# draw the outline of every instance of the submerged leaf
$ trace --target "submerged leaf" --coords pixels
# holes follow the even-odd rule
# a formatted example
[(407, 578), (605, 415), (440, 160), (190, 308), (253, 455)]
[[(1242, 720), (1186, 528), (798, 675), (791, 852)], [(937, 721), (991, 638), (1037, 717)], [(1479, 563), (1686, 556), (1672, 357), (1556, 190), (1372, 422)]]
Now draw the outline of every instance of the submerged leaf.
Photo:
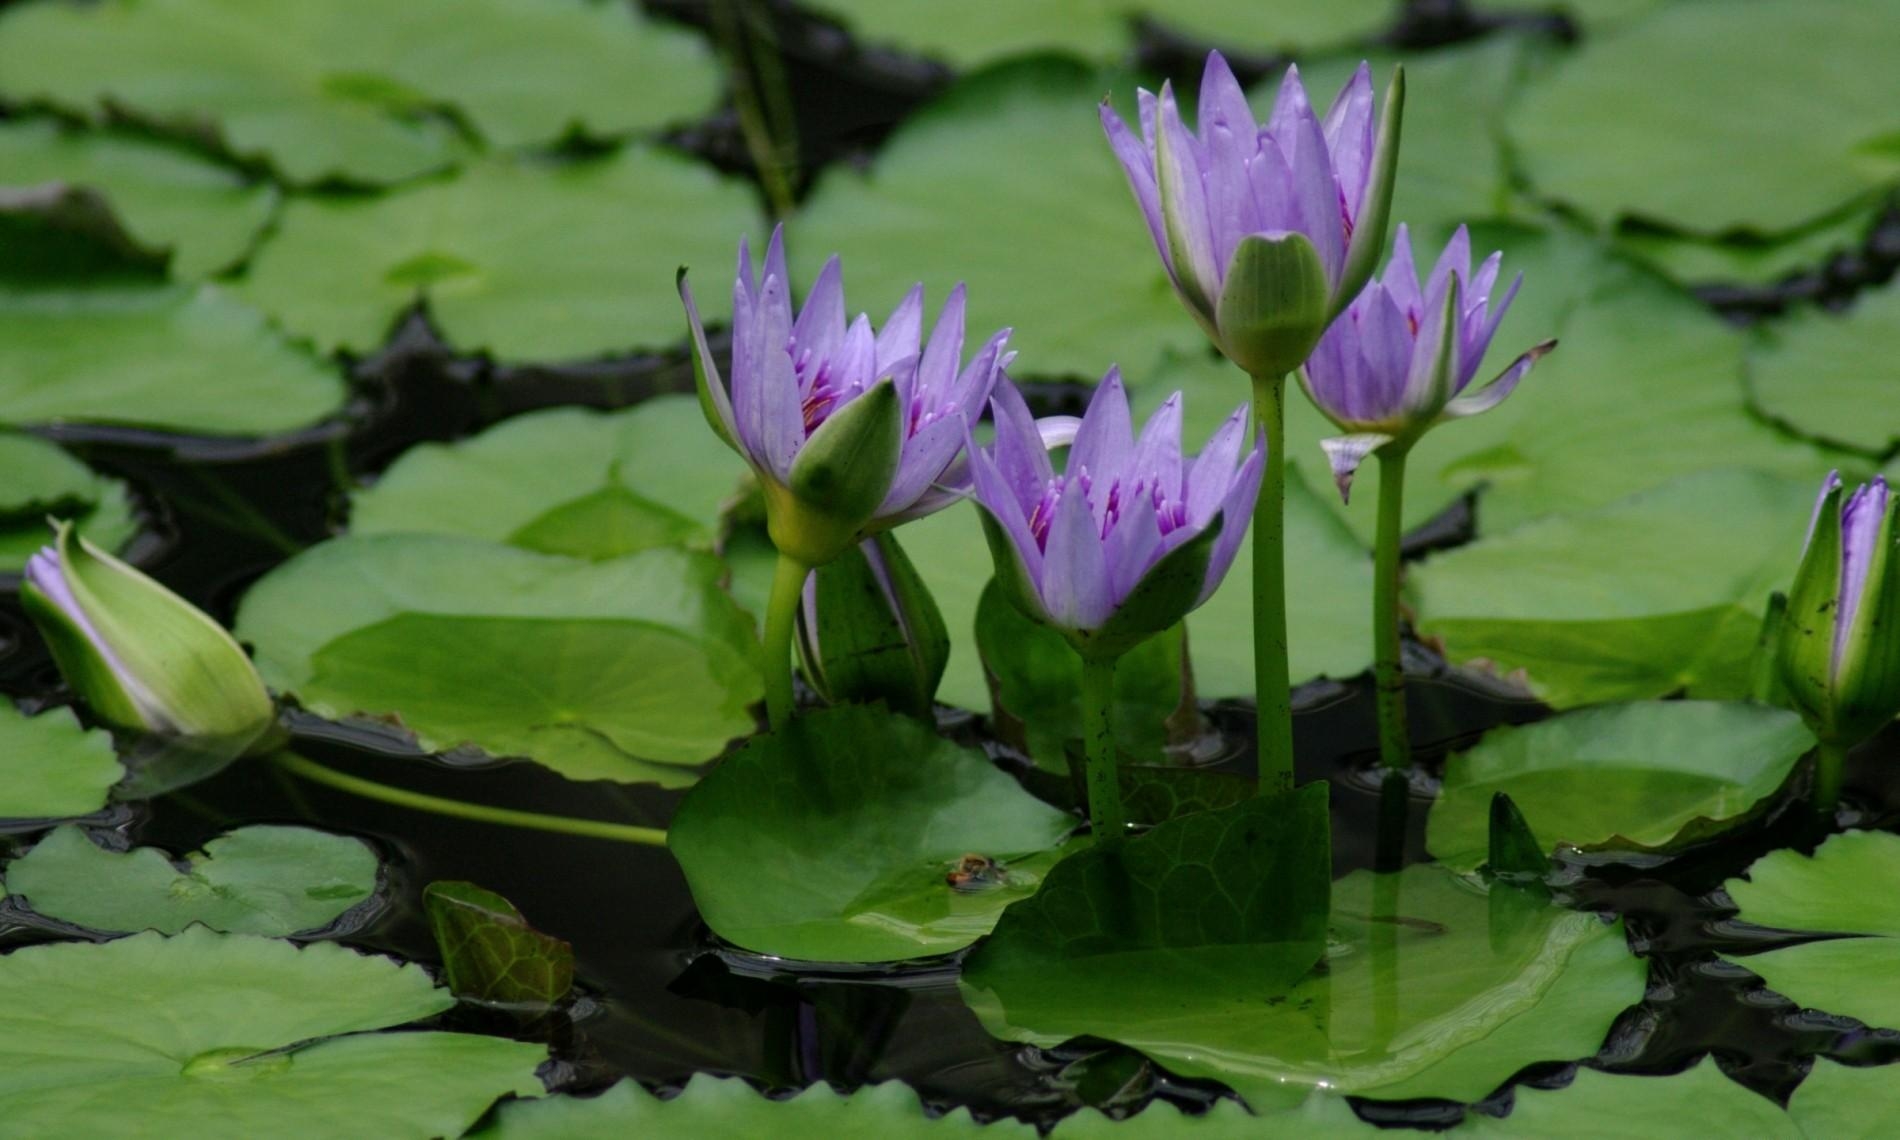
[(451, 991), (461, 998), (510, 1006), (552, 1006), (570, 992), (574, 977), (574, 956), (571, 944), (535, 929), (511, 902), (499, 895), (466, 881), (435, 881), (424, 889), (423, 902)]

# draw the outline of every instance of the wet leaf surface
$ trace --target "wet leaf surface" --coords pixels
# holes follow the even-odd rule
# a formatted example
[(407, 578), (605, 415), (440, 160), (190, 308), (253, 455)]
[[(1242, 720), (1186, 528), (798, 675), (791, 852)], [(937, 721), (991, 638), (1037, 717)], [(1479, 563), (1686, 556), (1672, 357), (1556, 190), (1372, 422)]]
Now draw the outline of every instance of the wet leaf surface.
[(435, 881), (423, 891), (423, 902), (444, 967), (449, 988), (458, 997), (511, 1006), (551, 1006), (565, 997), (573, 986), (574, 954), (570, 943), (535, 929), (508, 899), (469, 882)]

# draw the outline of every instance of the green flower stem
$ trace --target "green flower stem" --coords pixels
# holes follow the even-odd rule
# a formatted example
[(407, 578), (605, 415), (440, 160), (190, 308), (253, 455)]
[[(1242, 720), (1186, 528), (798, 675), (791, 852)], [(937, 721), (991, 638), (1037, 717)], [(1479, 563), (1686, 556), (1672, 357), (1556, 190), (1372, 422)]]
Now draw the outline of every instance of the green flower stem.
[(497, 825), (662, 847), (666, 845), (666, 832), (661, 829), (516, 810), (454, 800), (390, 786), (337, 771), (319, 763), (286, 751), (273, 754), (270, 761), (297, 777), (366, 798), (429, 813)]
[(1839, 802), (1847, 748), (1835, 742), (1824, 740), (1817, 747), (1811, 799), (1813, 810), (1824, 815), (1831, 815)]
[(1389, 445), (1375, 453), (1380, 463), (1373, 608), (1374, 648), (1374, 674), (1381, 759), (1387, 770), (1402, 771), (1410, 766), (1411, 755), (1406, 710), (1399, 612), (1403, 494), (1407, 448)]
[(1087, 796), (1093, 833), (1100, 838), (1124, 833), (1126, 822), (1119, 782), (1119, 759), (1113, 727), (1114, 677), (1117, 660), (1114, 656), (1084, 658), (1081, 691), (1085, 750)]
[(1293, 789), (1294, 771), (1285, 599), (1284, 529), (1285, 467), (1284, 442), (1284, 377), (1253, 376), (1253, 417), (1266, 436), (1267, 458), (1262, 470), (1261, 485), (1253, 522), (1253, 602), (1259, 794), (1271, 796)]
[(795, 617), (810, 568), (797, 560), (781, 552), (778, 559), (764, 624), (762, 646), (768, 722), (774, 731), (784, 727), (791, 717), (794, 707), (793, 695), (791, 642)]

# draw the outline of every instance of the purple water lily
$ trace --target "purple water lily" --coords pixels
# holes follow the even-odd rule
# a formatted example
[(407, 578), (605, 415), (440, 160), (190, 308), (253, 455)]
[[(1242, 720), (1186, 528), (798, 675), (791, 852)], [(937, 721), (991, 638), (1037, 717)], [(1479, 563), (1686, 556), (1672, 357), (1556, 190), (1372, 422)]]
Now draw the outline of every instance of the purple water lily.
[[(1213, 594), (1231, 565), (1254, 507), (1265, 450), (1260, 444), (1241, 457), (1246, 421), (1244, 406), (1220, 426), (1196, 459), (1184, 460), (1181, 447), (1182, 400), (1178, 392), (1162, 404), (1135, 439), (1122, 379), (1114, 369), (1102, 381), (1080, 423), (1037, 425), (1014, 386), (1002, 383), (991, 400), (997, 435), (989, 450), (971, 448), (975, 495), (985, 512), (1000, 576), (1025, 612), (1068, 635), (1087, 654), (1092, 646), (1110, 654), (1173, 624)], [(1064, 471), (1057, 473), (1048, 449), (1073, 434)]]
[[(1014, 354), (1004, 351), (1011, 330), (997, 330), (961, 368), (965, 329), (965, 291), (961, 283), (950, 292), (927, 343), (922, 341), (923, 286), (914, 286), (878, 330), (864, 313), (848, 321), (839, 258), (828, 259), (794, 318), (781, 229), (772, 235), (760, 275), (755, 275), (748, 246), (742, 239), (734, 288), (730, 390), (720, 381), (691, 292), (682, 276), (680, 290), (689, 318), (697, 362), (702, 374), (701, 395), (714, 429), (745, 458), (767, 489), (768, 511), (787, 494), (799, 498), (798, 461), (825, 427), (886, 380), (894, 387), (900, 441), (895, 463), (880, 487), (852, 489), (869, 507), (849, 511), (826, 548), (841, 549), (862, 536), (935, 511), (959, 499), (967, 486), (966, 465), (959, 461), (967, 433)], [(830, 503), (801, 504), (825, 515)]]
[(1370, 275), (1384, 244), (1403, 97), (1403, 76), (1396, 76), (1376, 122), (1370, 69), (1363, 63), (1339, 94), (1323, 121), (1316, 116), (1295, 68), (1288, 68), (1267, 123), (1256, 123), (1241, 87), (1218, 52), (1209, 54), (1199, 94), (1198, 134), (1186, 129), (1168, 83), (1157, 96), (1139, 92), (1139, 140), (1105, 102), (1100, 118), (1150, 229), (1155, 245), (1183, 302), (1223, 352), (1251, 374), (1279, 377), (1298, 365), (1324, 326), (1354, 297)]
[(1347, 495), (1356, 470), (1367, 454), (1394, 442), (1406, 445), (1437, 422), (1476, 415), (1500, 404), (1555, 342), (1547, 341), (1522, 354), (1485, 387), (1466, 392), (1521, 282), (1521, 274), (1495, 299), (1502, 254), (1493, 252), (1473, 274), (1469, 233), (1460, 226), (1422, 285), (1415, 265), (1407, 228), (1400, 224), (1386, 273), (1368, 286), (1322, 337), (1300, 374), (1302, 385), (1318, 408), (1348, 435), (1323, 441), (1342, 497)]

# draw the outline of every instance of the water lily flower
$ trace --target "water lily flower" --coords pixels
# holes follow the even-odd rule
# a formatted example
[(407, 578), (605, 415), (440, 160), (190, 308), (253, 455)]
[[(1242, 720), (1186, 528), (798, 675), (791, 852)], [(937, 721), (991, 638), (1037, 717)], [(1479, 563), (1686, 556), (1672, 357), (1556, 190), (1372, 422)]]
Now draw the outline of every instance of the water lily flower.
[(163, 585), (76, 535), (70, 523), (56, 522), (54, 542), (29, 558), (21, 593), (23, 607), (44, 636), (68, 685), (104, 720), (116, 726), (166, 735), (236, 739), (256, 737), (274, 722), (274, 706), (256, 670), (240, 646), (219, 624)]
[(1837, 472), (1824, 482), (1805, 550), (1790, 593), (1777, 656), (1788, 694), (1821, 742), (1816, 803), (1830, 807), (1838, 795), (1842, 754), (1900, 716), (1900, 524), (1900, 500), (1880, 477), (1846, 495)]
[(1258, 444), (1242, 458), (1246, 409), (1238, 409), (1214, 434), (1198, 458), (1186, 461), (1181, 452), (1181, 398), (1177, 392), (1156, 411), (1136, 440), (1119, 372), (1108, 372), (1075, 430), (1064, 472), (1057, 473), (1048, 453), (1048, 442), (1012, 385), (1000, 385), (992, 402), (997, 434), (993, 447), (971, 453), (975, 489), (1005, 589), (1027, 615), (1062, 632), (1084, 656), (1118, 653), (1177, 622), (1214, 592), (1234, 559), (1253, 508), (1264, 451)]
[(997, 330), (963, 366), (965, 291), (960, 284), (948, 295), (927, 344), (922, 342), (923, 292), (920, 284), (908, 293), (878, 330), (863, 313), (848, 321), (839, 258), (829, 259), (794, 317), (781, 228), (771, 237), (760, 277), (755, 275), (748, 247), (742, 239), (733, 298), (731, 381), (729, 391), (719, 374), (683, 272), (678, 285), (689, 317), (700, 398), (711, 426), (754, 470), (764, 491), (769, 528), (777, 548), (808, 567), (824, 564), (866, 536), (957, 502), (966, 479), (960, 461), (964, 438), (1014, 354), (1005, 351), (1010, 329)]
[(1243, 91), (1221, 54), (1209, 54), (1199, 92), (1198, 135), (1185, 127), (1170, 85), (1164, 84), (1158, 97), (1139, 92), (1139, 140), (1105, 101), (1100, 117), (1181, 301), (1221, 351), (1251, 375), (1282, 377), (1301, 363), (1325, 327), (1354, 297), (1374, 270), (1384, 243), (1398, 149), (1404, 90), (1402, 71), (1394, 74), (1375, 126), (1371, 72), (1363, 62), (1321, 121), (1314, 112), (1295, 66), (1287, 70), (1267, 123), (1256, 123)]
[(1494, 252), (1472, 273), (1469, 231), (1460, 226), (1440, 256), (1426, 282), (1420, 283), (1406, 226), (1400, 224), (1386, 273), (1369, 285), (1326, 332), (1300, 372), (1301, 383), (1317, 408), (1348, 435), (1323, 441), (1342, 499), (1348, 495), (1355, 471), (1368, 453), (1391, 445), (1410, 446), (1424, 431), (1443, 421), (1477, 415), (1499, 405), (1555, 342), (1542, 342), (1521, 355), (1485, 387), (1466, 391), (1521, 284), (1521, 274), (1498, 296), (1494, 296), (1503, 254)]

